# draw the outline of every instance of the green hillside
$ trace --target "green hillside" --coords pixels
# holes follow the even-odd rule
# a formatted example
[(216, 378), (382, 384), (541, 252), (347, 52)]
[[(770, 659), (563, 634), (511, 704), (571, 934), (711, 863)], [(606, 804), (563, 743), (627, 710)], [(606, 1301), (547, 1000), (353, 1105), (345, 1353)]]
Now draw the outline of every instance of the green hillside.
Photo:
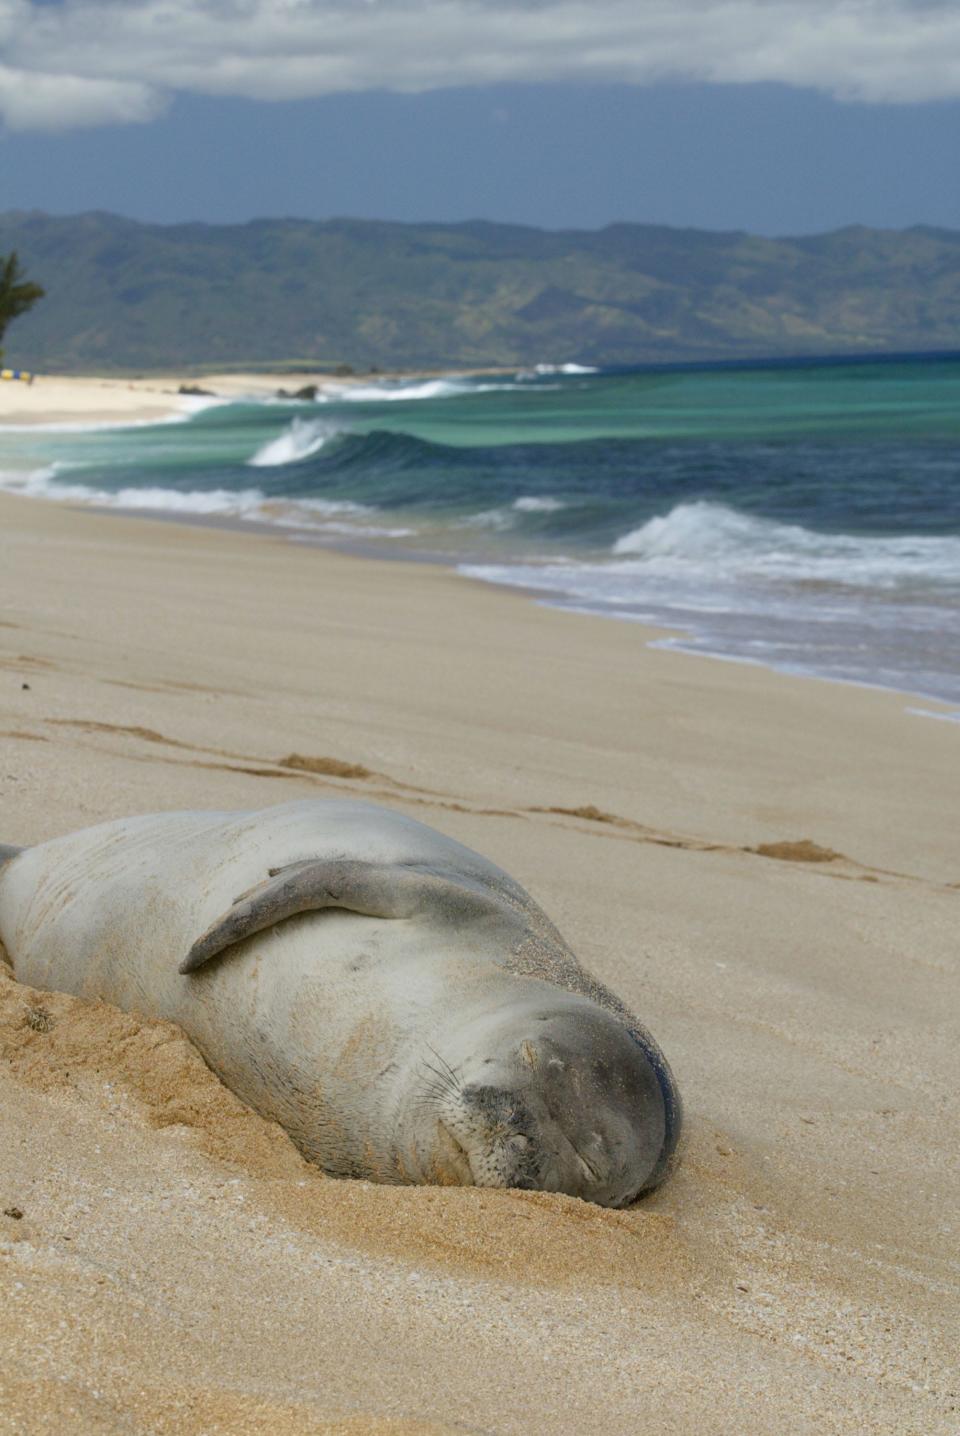
[(0, 217), (0, 255), (17, 248), (27, 274), (45, 287), (48, 296), (6, 334), (6, 362), (51, 372), (294, 363), (309, 367), (346, 362), (359, 367), (522, 365), (539, 361), (604, 363), (960, 348), (960, 233), (920, 227), (900, 232), (850, 228), (822, 236), (771, 240), (751, 236), (618, 223), (600, 231), (550, 231), (485, 223), (409, 224), (356, 221), (263, 220), (241, 225), (145, 225), (100, 212), (70, 217), (11, 212)]

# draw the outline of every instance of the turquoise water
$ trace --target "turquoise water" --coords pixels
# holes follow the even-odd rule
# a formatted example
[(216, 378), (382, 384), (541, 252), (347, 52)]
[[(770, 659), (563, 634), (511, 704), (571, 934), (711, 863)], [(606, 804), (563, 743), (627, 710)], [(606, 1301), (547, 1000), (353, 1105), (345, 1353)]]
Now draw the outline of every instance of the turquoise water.
[(960, 701), (960, 357), (890, 361), (594, 372), (550, 370), (494, 378), (358, 382), (309, 402), (263, 401), (202, 406), (182, 421), (145, 426), (47, 429), (0, 434), (0, 482), (23, 493), (170, 513), (221, 515), (283, 526), (295, 541), (330, 542), (445, 557), (475, 577), (541, 590), (550, 602), (679, 629), (676, 646)]

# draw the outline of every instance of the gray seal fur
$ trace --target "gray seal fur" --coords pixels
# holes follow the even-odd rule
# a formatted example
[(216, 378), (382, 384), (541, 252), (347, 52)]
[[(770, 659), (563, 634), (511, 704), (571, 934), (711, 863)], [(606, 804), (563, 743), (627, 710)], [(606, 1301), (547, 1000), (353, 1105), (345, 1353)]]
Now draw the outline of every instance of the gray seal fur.
[(332, 1174), (392, 1183), (456, 1183), (562, 1191), (610, 1206), (623, 1206), (662, 1181), (673, 1161), (681, 1124), (680, 1100), (670, 1069), (652, 1038), (616, 996), (583, 969), (543, 911), (511, 877), (480, 855), (397, 811), (350, 800), (307, 800), (250, 812), (180, 812), (116, 820), (26, 849), (0, 848), (0, 934), (18, 978), (38, 987), (65, 991), (180, 1024), (224, 1082), (260, 1113), (281, 1123), (306, 1155)]

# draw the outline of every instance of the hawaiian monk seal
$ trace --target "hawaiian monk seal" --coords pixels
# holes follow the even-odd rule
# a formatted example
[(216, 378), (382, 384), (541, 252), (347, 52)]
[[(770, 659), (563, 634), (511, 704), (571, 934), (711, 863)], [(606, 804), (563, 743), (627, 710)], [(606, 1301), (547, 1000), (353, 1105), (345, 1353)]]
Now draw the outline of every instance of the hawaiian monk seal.
[(582, 968), (541, 909), (517, 883), (485, 858), (413, 819), (375, 805), (349, 800), (313, 800), (248, 812), (179, 812), (116, 820), (24, 850), (0, 849), (0, 935), (20, 979), (177, 1022), (228, 1086), (256, 1110), (284, 1126), (304, 1153), (330, 1173), (392, 1183), (448, 1183), (561, 1191), (610, 1206), (623, 1206), (664, 1179), (676, 1148), (682, 1112), (674, 1079), (657, 1045), (619, 1000)]

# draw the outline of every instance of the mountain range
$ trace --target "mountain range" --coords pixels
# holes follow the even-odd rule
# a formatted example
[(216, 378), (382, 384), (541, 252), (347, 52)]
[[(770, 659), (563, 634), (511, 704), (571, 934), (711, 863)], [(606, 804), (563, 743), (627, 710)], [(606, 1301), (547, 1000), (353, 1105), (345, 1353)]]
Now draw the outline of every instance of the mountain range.
[(612, 364), (960, 349), (960, 232), (918, 226), (901, 232), (852, 227), (821, 235), (778, 239), (620, 222), (598, 231), (551, 231), (485, 222), (412, 224), (354, 220), (263, 219), (236, 225), (142, 223), (102, 212), (56, 217), (33, 211), (0, 214), (0, 256), (17, 249), (27, 276), (43, 285), (47, 295), (5, 335), (5, 362), (46, 372), (160, 370), (263, 366), (314, 369), (346, 364), (356, 368), (525, 366), (541, 361)]

